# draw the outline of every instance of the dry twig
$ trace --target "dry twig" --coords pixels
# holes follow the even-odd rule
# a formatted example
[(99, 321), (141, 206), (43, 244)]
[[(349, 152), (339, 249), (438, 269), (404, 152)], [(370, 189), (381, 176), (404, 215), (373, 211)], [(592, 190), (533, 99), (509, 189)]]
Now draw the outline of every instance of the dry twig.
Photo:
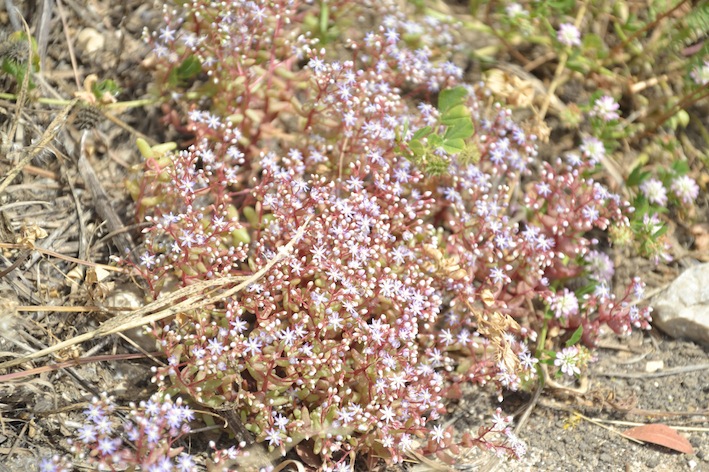
[(118, 314), (104, 323), (97, 329), (61, 342), (55, 345), (13, 360), (0, 363), (0, 369), (9, 368), (36, 359), (40, 358), (91, 339), (95, 339), (152, 323), (188, 310), (193, 310), (209, 306), (232, 296), (258, 280), (276, 264), (286, 258), (297, 241), (301, 239), (312, 217), (307, 219), (292, 239), (283, 247), (279, 249), (278, 254), (259, 270), (250, 276), (229, 276), (200, 282), (180, 289), (161, 299), (156, 300), (140, 309), (126, 313)]

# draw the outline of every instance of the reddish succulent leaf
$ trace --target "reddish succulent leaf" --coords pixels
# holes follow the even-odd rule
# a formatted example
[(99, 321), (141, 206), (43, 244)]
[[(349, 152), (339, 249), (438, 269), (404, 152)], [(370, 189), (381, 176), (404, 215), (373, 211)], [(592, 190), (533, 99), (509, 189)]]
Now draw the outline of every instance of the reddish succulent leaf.
[(649, 424), (629, 429), (624, 432), (625, 435), (638, 440), (662, 446), (686, 454), (694, 454), (693, 448), (689, 441), (672, 428), (663, 424)]

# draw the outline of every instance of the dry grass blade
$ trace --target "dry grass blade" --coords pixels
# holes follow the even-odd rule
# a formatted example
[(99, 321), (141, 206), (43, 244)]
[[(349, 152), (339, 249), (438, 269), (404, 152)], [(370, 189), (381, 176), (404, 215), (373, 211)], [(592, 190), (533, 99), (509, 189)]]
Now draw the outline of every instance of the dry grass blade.
[(278, 472), (289, 466), (295, 467), (298, 472), (305, 472), (306, 470), (302, 463), (299, 462), (294, 460), (286, 460), (278, 465), (277, 467), (273, 469), (273, 472)]
[[(54, 257), (59, 259), (89, 267), (100, 268), (107, 271), (122, 273), (126, 273), (128, 271), (123, 268), (87, 261), (62, 254), (58, 253), (54, 251), (36, 246), (29, 247), (25, 244), (11, 243), (0, 243), (0, 249), (10, 249), (31, 250), (44, 255)], [(3, 273), (10, 271), (6, 268)], [(22, 259), (22, 254), (17, 259)]]
[[(13, 360), (0, 363), (0, 369), (12, 367), (34, 359), (40, 358), (91, 339), (95, 339), (152, 323), (187, 310), (199, 309), (225, 299), (237, 293), (258, 280), (276, 264), (281, 261), (289, 254), (296, 242), (301, 239), (312, 217), (301, 226), (295, 236), (283, 247), (279, 249), (278, 254), (259, 270), (250, 276), (231, 276), (205, 281), (188, 286), (176, 291), (164, 298), (155, 301), (138, 310), (117, 315), (104, 323), (97, 329), (61, 342), (53, 346)], [(224, 291), (218, 291), (236, 283), (239, 284)]]
[(614, 434), (616, 434), (638, 444), (644, 444), (637, 439), (618, 431), (613, 428), (606, 426), (591, 418), (585, 416), (578, 412), (574, 411), (573, 415), (581, 418), (589, 422), (607, 430)]
[(37, 27), (38, 37), (37, 41), (38, 47), (38, 53), (40, 57), (40, 70), (44, 68), (47, 57), (47, 48), (49, 41), (49, 35), (51, 27), (52, 11), (54, 2), (50, 0), (44, 0), (40, 8), (40, 19)]
[(10, 373), (4, 375), (0, 375), (0, 382), (5, 382), (43, 373), (54, 371), (70, 367), (74, 367), (90, 363), (109, 361), (115, 361), (139, 359), (146, 358), (145, 354), (137, 354), (131, 353), (129, 354), (119, 354), (103, 355), (69, 360), (50, 365), (47, 365), (22, 371)]
[(422, 454), (415, 451), (407, 451), (407, 456), (417, 463), (410, 468), (414, 472), (451, 472), (456, 470), (449, 466), (430, 459)]
[[(127, 255), (133, 259), (131, 252), (135, 245), (120, 218), (111, 205), (111, 200), (102, 185), (86, 156), (86, 147), (85, 142), (87, 133), (85, 130), (82, 134), (80, 148), (80, 155), (78, 161), (78, 169), (81, 176), (92, 195), (95, 208), (100, 217), (104, 219), (110, 232), (117, 234), (114, 241), (123, 256)], [(137, 263), (137, 259), (132, 261)]]

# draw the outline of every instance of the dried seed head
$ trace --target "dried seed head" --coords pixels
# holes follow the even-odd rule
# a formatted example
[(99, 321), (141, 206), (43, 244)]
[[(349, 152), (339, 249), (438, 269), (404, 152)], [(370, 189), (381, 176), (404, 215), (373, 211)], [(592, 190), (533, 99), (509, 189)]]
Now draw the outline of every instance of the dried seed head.
[(83, 105), (78, 109), (74, 124), (80, 130), (94, 129), (102, 120), (103, 116), (101, 111), (98, 107), (91, 105)]
[(5, 283), (0, 284), (0, 336), (11, 336), (20, 321), (17, 310), (19, 303), (16, 295), (13, 289)]
[(22, 64), (26, 62), (27, 56), (27, 44), (23, 42), (19, 41), (8, 40), (0, 44), (0, 57), (6, 58), (13, 62), (18, 64)]

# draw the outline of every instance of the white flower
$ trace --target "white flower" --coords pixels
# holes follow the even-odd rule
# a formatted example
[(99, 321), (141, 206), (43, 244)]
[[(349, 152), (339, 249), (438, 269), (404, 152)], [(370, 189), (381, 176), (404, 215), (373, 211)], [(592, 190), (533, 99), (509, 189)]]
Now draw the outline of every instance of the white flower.
[(695, 83), (700, 86), (704, 85), (709, 84), (709, 61), (705, 61), (703, 66), (697, 66), (690, 74)]
[(557, 352), (554, 364), (560, 368), (561, 372), (567, 375), (572, 376), (581, 374), (578, 366), (579, 360), (578, 356), (579, 352), (578, 348), (574, 346), (564, 348), (561, 352)]
[(605, 121), (610, 121), (618, 119), (620, 116), (617, 112), (619, 105), (611, 96), (605, 95), (595, 100), (591, 115), (596, 116)]
[(442, 425), (436, 425), (430, 432), (429, 430), (429, 434), (434, 441), (436, 441), (439, 445), (443, 445), (445, 439), (447, 435), (445, 432), (445, 430)]
[(694, 179), (691, 178), (685, 175), (677, 178), (672, 183), (671, 188), (677, 197), (681, 199), (684, 203), (689, 204), (693, 202), (697, 197), (699, 192), (699, 188)]
[(645, 181), (640, 185), (640, 189), (643, 194), (648, 200), (650, 202), (662, 206), (666, 205), (667, 201), (667, 196), (666, 191), (661, 181), (653, 178)]
[(557, 39), (563, 44), (570, 47), (573, 46), (578, 46), (581, 44), (580, 37), (580, 32), (573, 24), (565, 23), (561, 24), (557, 33)]
[(572, 292), (565, 288), (563, 292), (555, 296), (551, 304), (551, 308), (555, 313), (555, 318), (567, 318), (578, 313), (579, 306), (577, 297), (574, 292)]

